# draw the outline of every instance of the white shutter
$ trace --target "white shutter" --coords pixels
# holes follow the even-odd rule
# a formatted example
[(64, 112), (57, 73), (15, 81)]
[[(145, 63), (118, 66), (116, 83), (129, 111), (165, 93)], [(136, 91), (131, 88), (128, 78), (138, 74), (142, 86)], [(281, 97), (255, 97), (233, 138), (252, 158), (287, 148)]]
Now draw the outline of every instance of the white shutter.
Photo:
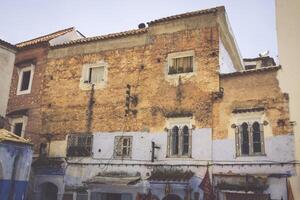
[(103, 82), (104, 74), (104, 67), (96, 67), (92, 68), (91, 82), (94, 83), (99, 83)]

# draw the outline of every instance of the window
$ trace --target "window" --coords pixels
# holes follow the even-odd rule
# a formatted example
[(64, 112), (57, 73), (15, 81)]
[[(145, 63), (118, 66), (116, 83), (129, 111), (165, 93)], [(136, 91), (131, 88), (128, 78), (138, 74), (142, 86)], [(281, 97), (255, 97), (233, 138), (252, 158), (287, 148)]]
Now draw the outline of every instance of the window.
[(25, 94), (29, 94), (31, 91), (32, 80), (33, 78), (34, 67), (35, 66), (31, 65), (30, 66), (19, 69), (18, 73), (19, 73), (18, 85), (17, 94), (18, 95)]
[(104, 81), (104, 67), (100, 66), (101, 67), (91, 67), (89, 68), (87, 80), (85, 80), (86, 83), (95, 84), (99, 84)]
[(129, 158), (131, 157), (132, 149), (132, 137), (128, 136), (119, 136), (115, 137), (115, 154), (114, 154), (116, 158)]
[(27, 118), (26, 116), (22, 116), (24, 117), (14, 118), (10, 119), (11, 129), (12, 132), (17, 135), (21, 137), (24, 137), (25, 133), (25, 129), (27, 122)]
[(189, 129), (187, 125), (181, 126), (174, 125), (169, 131), (168, 136), (168, 155), (172, 157), (191, 157), (191, 133), (192, 133), (191, 129)]
[(252, 122), (244, 122), (240, 125), (236, 126), (236, 138), (237, 154), (238, 156), (251, 155), (262, 155), (265, 153), (264, 150), (264, 142), (263, 129), (263, 125), (256, 121)]
[(92, 150), (92, 142), (93, 136), (90, 134), (72, 134), (68, 136), (67, 152), (67, 156), (74, 157), (86, 157), (91, 156)]
[(182, 52), (172, 53), (168, 55), (168, 75), (169, 75), (194, 72), (194, 51), (185, 51), (187, 52)]
[(104, 62), (102, 61), (97, 63), (91, 64), (87, 64), (83, 66), (82, 77), (80, 83), (80, 88), (84, 90), (89, 90), (93, 87), (91, 86), (94, 85), (94, 89), (99, 89), (105, 87), (107, 80), (107, 64)]

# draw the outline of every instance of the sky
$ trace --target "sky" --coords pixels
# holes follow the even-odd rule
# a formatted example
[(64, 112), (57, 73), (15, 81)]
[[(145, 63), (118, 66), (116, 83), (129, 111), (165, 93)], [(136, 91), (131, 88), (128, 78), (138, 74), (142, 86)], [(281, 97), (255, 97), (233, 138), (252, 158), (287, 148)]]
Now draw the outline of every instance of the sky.
[(241, 53), (244, 58), (255, 57), (260, 53), (270, 50), (270, 55), (277, 59), (277, 45), (276, 32), (275, 9), (275, 4), (274, 0), (147, 0), (48, 0), (0, 0), (0, 38), (13, 44), (73, 26), (87, 37), (135, 29), (141, 23), (145, 23), (162, 17), (224, 5), (239, 48)]

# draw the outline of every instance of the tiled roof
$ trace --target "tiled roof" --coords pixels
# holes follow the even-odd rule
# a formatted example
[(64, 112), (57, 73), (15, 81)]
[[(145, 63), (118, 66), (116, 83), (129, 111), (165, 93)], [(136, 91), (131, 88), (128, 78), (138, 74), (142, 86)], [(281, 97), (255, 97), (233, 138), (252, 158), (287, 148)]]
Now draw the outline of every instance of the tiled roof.
[[(72, 45), (77, 44), (95, 41), (109, 39), (124, 37), (132, 35), (135, 35), (145, 33), (148, 31), (148, 28), (139, 28), (141, 29), (136, 29), (122, 32), (109, 34), (100, 36), (90, 37), (80, 39), (67, 42), (62, 44), (55, 45), (51, 48), (56, 48), (68, 46)], [(150, 25), (161, 22), (166, 21), (168, 21), (182, 18), (194, 16), (204, 14), (217, 12), (219, 10), (225, 10), (224, 6), (220, 6), (222, 7), (218, 7), (202, 10), (200, 10), (192, 12), (188, 12), (181, 14), (163, 18), (148, 22), (147, 24)]]
[(140, 28), (142, 29), (137, 29), (121, 32), (104, 35), (92, 37), (82, 38), (77, 40), (73, 40), (62, 44), (54, 45), (53, 48), (57, 47), (68, 46), (74, 44), (84, 43), (89, 42), (101, 40), (111, 39), (116, 38), (124, 37), (132, 35), (143, 34), (141, 33), (145, 33), (149, 30), (146, 28)]
[(185, 182), (190, 180), (194, 175), (195, 174), (191, 171), (187, 171), (171, 170), (154, 170), (151, 175), (148, 179), (150, 181), (166, 181), (164, 182), (173, 181), (180, 181)]
[(230, 77), (234, 76), (243, 75), (254, 73), (258, 73), (268, 71), (276, 71), (282, 68), (281, 67), (280, 65), (278, 66), (265, 67), (257, 69), (246, 70), (230, 73), (224, 74), (220, 74), (221, 77)]
[(6, 47), (11, 49), (16, 50), (16, 46), (9, 43), (5, 41), (0, 39), (0, 45), (2, 45)]
[(38, 44), (43, 42), (47, 42), (55, 38), (65, 34), (74, 30), (75, 30), (74, 27), (70, 27), (70, 28), (65, 29), (48, 34), (37, 38), (26, 41), (17, 44), (15, 45), (19, 48), (21, 48), (29, 46)]
[(181, 14), (171, 16), (162, 18), (148, 22), (148, 23), (146, 24), (151, 25), (162, 22), (173, 20), (189, 17), (190, 17), (203, 14), (214, 13), (221, 10), (225, 10), (225, 7), (223, 6), (219, 6), (221, 7), (216, 7), (208, 9), (201, 10), (190, 12), (188, 12)]
[(0, 142), (6, 141), (20, 143), (30, 144), (30, 141), (24, 138), (18, 136), (11, 132), (4, 129), (0, 129)]

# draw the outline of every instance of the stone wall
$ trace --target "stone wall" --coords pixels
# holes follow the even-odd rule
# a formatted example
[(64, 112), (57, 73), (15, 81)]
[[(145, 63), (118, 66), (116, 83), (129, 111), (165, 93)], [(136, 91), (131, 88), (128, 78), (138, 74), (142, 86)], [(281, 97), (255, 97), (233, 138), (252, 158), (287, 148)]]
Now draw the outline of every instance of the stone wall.
[[(220, 85), (224, 90), (224, 95), (222, 99), (214, 103), (214, 139), (226, 139), (230, 134), (234, 136), (234, 130), (231, 126), (234, 115), (232, 111), (237, 108), (241, 109), (246, 108), (250, 108), (265, 107), (265, 117), (271, 130), (267, 133), (271, 136), (280, 135), (285, 135), (293, 132), (289, 122), (288, 95), (281, 92), (277, 78), (277, 69), (273, 70), (270, 70), (253, 72), (237, 73), (234, 75), (222, 75), (220, 81)], [(284, 125), (282, 126), (278, 124), (278, 120), (283, 120)]]
[[(190, 112), (194, 114), (197, 127), (204, 128), (212, 126), (211, 110), (212, 106), (211, 94), (219, 89), (219, 76), (217, 72), (219, 65), (218, 54), (219, 46), (219, 39), (218, 26), (205, 26), (168, 33), (151, 34), (151, 30), (144, 35), (127, 37), (122, 39), (129, 42), (128, 47), (104, 50), (100, 43), (108, 41), (99, 41), (95, 47), (99, 47), (99, 51), (95, 53), (84, 54), (84, 49), (91, 44), (87, 43), (78, 46), (52, 50), (49, 54), (45, 80), (43, 102), (44, 132), (54, 133), (56, 139), (65, 139), (65, 135), (71, 133), (86, 132), (88, 102), (91, 90), (84, 91), (79, 88), (79, 84), (83, 65), (100, 61), (106, 62), (108, 66), (108, 80), (106, 88), (95, 90), (92, 120), (92, 131), (139, 131), (143, 130), (158, 131), (164, 130), (165, 117), (169, 114)], [(170, 77), (165, 73), (168, 53), (187, 51), (192, 49), (195, 54), (196, 72), (189, 77), (182, 75), (179, 82), (179, 76)], [(132, 88), (132, 93), (138, 96), (139, 100), (137, 107), (138, 112), (136, 117), (124, 118), (126, 84), (130, 84)], [(145, 37), (144, 43), (132, 47), (132, 37)], [(63, 51), (66, 56), (61, 58), (56, 54)], [(73, 52), (77, 50), (77, 55)]]

